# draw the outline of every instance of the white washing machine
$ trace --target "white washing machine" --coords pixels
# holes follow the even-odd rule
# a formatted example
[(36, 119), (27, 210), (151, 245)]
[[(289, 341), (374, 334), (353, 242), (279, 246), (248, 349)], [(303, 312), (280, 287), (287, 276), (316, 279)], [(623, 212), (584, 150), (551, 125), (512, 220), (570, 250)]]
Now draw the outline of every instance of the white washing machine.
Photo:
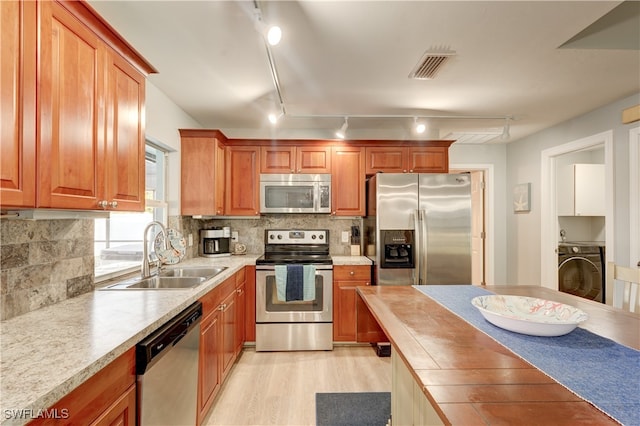
[(605, 290), (604, 247), (599, 245), (584, 243), (577, 243), (565, 242), (558, 245), (558, 283), (560, 291), (603, 303), (605, 303)]

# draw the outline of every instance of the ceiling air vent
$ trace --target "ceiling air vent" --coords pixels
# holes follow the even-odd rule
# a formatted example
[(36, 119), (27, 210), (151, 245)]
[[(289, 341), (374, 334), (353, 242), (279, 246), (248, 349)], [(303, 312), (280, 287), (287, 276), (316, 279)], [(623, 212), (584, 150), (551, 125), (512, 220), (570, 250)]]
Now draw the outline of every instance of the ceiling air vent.
[(409, 78), (414, 79), (433, 79), (436, 74), (449, 59), (456, 54), (455, 51), (445, 50), (441, 51), (437, 50), (430, 50), (425, 52), (420, 60), (409, 75)]

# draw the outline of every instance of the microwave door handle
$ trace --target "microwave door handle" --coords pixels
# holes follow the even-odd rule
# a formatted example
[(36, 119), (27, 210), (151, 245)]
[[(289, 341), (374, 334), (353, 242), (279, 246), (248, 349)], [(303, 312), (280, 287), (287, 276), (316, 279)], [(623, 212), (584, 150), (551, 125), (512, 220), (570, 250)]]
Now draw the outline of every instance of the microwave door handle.
[(219, 240), (215, 239), (217, 240), (214, 240), (214, 250), (217, 254), (220, 251), (219, 246)]
[(313, 202), (313, 206), (314, 212), (318, 212), (320, 208), (319, 201), (320, 194), (319, 183), (315, 182), (313, 186), (314, 190)]

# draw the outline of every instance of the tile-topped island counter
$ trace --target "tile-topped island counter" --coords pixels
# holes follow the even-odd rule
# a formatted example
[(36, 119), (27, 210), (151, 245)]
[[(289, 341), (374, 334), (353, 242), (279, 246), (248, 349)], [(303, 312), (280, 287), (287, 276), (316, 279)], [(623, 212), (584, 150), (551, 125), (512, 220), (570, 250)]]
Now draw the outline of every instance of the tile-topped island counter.
[[(601, 425), (618, 423), (516, 354), (433, 299), (412, 286), (373, 286), (358, 288), (359, 304), (365, 306), (392, 343), (392, 424), (451, 424), (455, 425), (492, 424), (586, 424)], [(537, 297), (573, 305), (588, 313), (591, 318), (580, 327), (633, 349), (640, 350), (640, 315), (627, 313), (602, 304), (540, 287), (481, 287), (494, 293)], [(571, 360), (566, 360), (569, 369)]]

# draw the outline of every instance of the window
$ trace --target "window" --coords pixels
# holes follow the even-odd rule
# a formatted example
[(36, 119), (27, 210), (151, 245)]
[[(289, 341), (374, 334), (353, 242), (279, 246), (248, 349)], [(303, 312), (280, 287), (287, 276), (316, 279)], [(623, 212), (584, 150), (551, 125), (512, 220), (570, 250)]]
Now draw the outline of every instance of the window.
[[(166, 162), (168, 151), (147, 140), (145, 156), (145, 211), (140, 213), (124, 212), (110, 212), (109, 218), (95, 220), (94, 243), (94, 253), (95, 259), (94, 268), (96, 280), (102, 280), (134, 271), (140, 268), (143, 250), (143, 231), (147, 224), (155, 220), (167, 225), (166, 178)], [(153, 241), (159, 230), (155, 229), (150, 232), (149, 241)]]

